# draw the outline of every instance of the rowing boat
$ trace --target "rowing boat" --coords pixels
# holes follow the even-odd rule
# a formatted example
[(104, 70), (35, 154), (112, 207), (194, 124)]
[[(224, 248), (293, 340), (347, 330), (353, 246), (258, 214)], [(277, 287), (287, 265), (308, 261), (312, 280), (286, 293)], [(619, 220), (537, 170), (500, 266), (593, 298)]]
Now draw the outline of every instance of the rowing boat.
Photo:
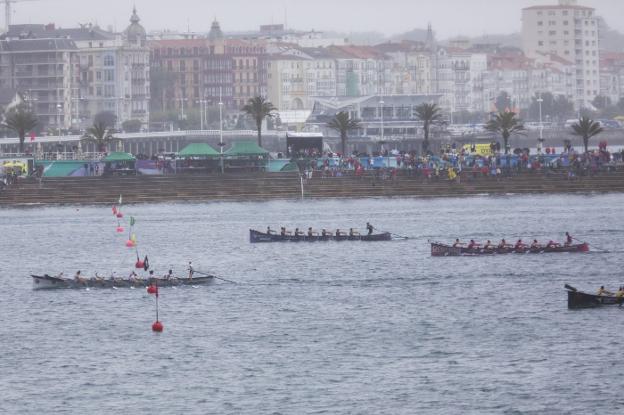
[(570, 309), (598, 307), (604, 305), (617, 305), (621, 306), (624, 298), (610, 295), (595, 295), (579, 291), (575, 288), (567, 284), (565, 286), (568, 296), (568, 308)]
[(320, 235), (315, 235), (311, 236), (305, 235), (291, 235), (269, 234), (250, 229), (250, 243), (281, 242), (305, 242), (328, 241), (366, 241), (370, 242), (377, 241), (388, 241), (392, 240), (392, 235), (387, 232), (376, 234), (366, 235), (342, 235), (338, 236), (334, 234), (324, 236)]
[(458, 247), (436, 242), (431, 242), (431, 256), (478, 256), (485, 255), (508, 254), (531, 254), (554, 253), (581, 253), (589, 251), (589, 245), (585, 243), (569, 245), (545, 246), (537, 248), (525, 247), (520, 248), (510, 247), (501, 248), (495, 247), (486, 249), (481, 247), (474, 248), (462, 247)]
[(33, 282), (33, 289), (60, 289), (64, 288), (69, 289), (98, 288), (143, 288), (155, 283), (160, 287), (166, 287), (190, 285), (203, 285), (208, 284), (214, 281), (214, 276), (204, 276), (189, 278), (152, 278), (144, 279), (136, 278), (132, 279), (118, 278), (111, 278), (107, 279), (97, 278), (81, 278), (80, 280), (55, 277), (46, 274), (42, 276), (31, 275)]

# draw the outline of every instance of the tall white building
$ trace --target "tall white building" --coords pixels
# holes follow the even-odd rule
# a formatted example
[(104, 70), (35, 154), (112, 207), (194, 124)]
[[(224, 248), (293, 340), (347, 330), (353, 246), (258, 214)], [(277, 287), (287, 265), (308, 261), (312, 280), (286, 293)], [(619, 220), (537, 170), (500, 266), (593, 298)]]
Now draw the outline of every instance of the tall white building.
[(554, 54), (572, 62), (576, 65), (576, 80), (575, 103), (576, 107), (589, 107), (591, 102), (600, 92), (599, 43), (599, 31), (598, 20), (595, 15), (595, 9), (578, 5), (576, 0), (560, 0), (557, 5), (532, 6), (522, 10), (522, 34), (523, 50), (528, 57), (535, 57), (539, 54)]

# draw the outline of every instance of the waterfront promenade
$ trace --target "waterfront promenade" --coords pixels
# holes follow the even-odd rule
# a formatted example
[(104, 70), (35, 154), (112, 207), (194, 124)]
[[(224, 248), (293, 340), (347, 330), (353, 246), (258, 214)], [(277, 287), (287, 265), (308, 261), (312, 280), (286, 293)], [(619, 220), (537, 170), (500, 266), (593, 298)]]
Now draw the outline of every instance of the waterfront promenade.
[[(41, 182), (34, 178), (24, 179), (0, 192), (0, 205), (59, 204), (108, 204), (114, 202), (122, 194), (126, 203), (169, 202), (191, 202), (239, 200), (300, 199), (302, 195), (302, 180), (297, 172), (285, 173), (259, 173), (176, 176), (86, 177), (44, 178)], [(369, 171), (362, 177), (347, 176), (337, 177), (317, 177), (303, 180), (303, 198), (417, 197), (448, 197), (490, 194), (529, 193), (569, 193), (624, 192), (624, 168), (613, 171), (603, 171), (590, 176), (569, 178), (565, 171), (525, 172), (508, 177), (474, 177), (468, 172), (462, 173), (460, 180), (434, 179), (401, 176), (383, 179)]]

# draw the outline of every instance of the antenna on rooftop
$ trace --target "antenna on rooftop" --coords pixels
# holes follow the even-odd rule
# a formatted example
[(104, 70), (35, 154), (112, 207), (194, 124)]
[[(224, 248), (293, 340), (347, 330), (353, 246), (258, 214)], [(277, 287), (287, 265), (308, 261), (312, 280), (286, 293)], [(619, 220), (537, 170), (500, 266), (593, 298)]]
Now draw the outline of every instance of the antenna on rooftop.
[(15, 3), (27, 1), (38, 1), (36, 0), (0, 0), (0, 4), (3, 3), (5, 4), (5, 18), (6, 30), (8, 31), (10, 24), (11, 26), (12, 20), (12, 4)]

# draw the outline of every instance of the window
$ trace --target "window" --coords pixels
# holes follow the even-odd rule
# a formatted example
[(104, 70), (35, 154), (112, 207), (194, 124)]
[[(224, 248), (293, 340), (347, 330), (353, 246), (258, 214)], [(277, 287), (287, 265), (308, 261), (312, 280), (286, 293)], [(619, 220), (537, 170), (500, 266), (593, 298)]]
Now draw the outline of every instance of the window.
[(543, 21), (538, 21), (537, 24), (537, 26), (543, 26)]
[(114, 60), (113, 56), (109, 55), (106, 55), (104, 58), (104, 66), (106, 66), (111, 67), (109, 66), (114, 66)]
[(105, 70), (104, 73), (104, 80), (109, 82), (114, 81), (114, 71), (112, 70)]
[(97, 81), (101, 81), (102, 79), (102, 73), (101, 71), (97, 71), (96, 74), (96, 79)]
[(538, 41), (538, 46), (543, 46), (544, 44), (544, 42), (542, 41)]
[(556, 35), (556, 31), (549, 31), (549, 36), (554, 36)]

